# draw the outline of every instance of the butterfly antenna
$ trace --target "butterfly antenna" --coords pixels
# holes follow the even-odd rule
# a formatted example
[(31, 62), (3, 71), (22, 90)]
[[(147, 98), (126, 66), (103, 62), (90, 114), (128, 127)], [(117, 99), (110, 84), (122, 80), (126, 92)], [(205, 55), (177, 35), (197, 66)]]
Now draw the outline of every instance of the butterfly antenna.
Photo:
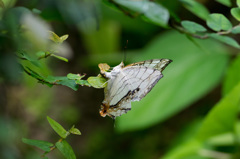
[(126, 45), (124, 47), (124, 51), (123, 49), (124, 55), (123, 63), (127, 62), (126, 61), (126, 51), (128, 43), (128, 39), (126, 42)]
[(113, 118), (113, 123), (115, 129), (115, 124), (116, 118)]

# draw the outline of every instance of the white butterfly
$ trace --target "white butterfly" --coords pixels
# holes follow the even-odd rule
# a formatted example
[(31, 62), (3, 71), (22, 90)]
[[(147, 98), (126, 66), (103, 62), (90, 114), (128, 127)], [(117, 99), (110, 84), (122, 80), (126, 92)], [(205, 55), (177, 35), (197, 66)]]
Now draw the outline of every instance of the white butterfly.
[(103, 68), (101, 71), (102, 75), (108, 79), (107, 84), (104, 91), (105, 95), (105, 98), (101, 105), (100, 114), (103, 118), (107, 115), (114, 119), (119, 116), (128, 112), (131, 108), (131, 101), (139, 101), (149, 93), (159, 80), (163, 77), (162, 72), (168, 64), (172, 62), (172, 60), (166, 59), (154, 59), (152, 60), (148, 60), (131, 64), (124, 67), (123, 62), (116, 66), (109, 72), (103, 71)]

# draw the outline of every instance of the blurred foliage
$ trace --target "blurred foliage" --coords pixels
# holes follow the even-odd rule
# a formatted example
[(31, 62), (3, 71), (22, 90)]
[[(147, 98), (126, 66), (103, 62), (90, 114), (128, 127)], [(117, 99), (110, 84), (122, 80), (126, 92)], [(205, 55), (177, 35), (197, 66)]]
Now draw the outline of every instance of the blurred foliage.
[[(59, 0), (48, 1), (0, 0), (0, 153), (0, 158), (12, 159), (19, 158), (40, 158), (39, 151), (26, 144), (37, 146), (43, 150), (46, 158), (131, 158), (198, 159), (239, 159), (240, 124), (238, 118), (240, 99), (240, 79), (239, 40), (238, 35), (240, 31), (239, 21), (240, 17), (239, 11), (240, 1), (220, 0), (213, 1), (207, 0), (175, 0), (171, 1), (163, 0), (150, 1), (146, 0), (105, 0), (101, 1), (93, 0), (73, 0), (69, 1)], [(99, 106), (103, 98), (103, 90), (93, 89), (106, 87), (106, 80), (99, 73), (98, 64), (106, 62), (112, 67), (120, 63), (124, 57), (123, 52), (127, 54), (127, 63), (157, 58), (165, 58), (172, 59), (173, 63), (163, 72), (164, 76), (151, 92), (140, 102), (134, 102), (132, 110), (126, 114), (116, 119), (115, 127), (110, 119), (102, 118), (98, 113)], [(49, 123), (60, 137), (53, 133), (45, 119), (48, 115), (61, 122), (61, 125), (54, 120), (48, 117)], [(69, 131), (62, 128), (74, 124), (81, 129), (81, 132), (73, 126)], [(83, 133), (81, 137), (67, 137), (70, 133), (79, 135)], [(103, 68), (99, 64), (101, 71), (109, 70)], [(51, 151), (56, 148), (60, 151)]]

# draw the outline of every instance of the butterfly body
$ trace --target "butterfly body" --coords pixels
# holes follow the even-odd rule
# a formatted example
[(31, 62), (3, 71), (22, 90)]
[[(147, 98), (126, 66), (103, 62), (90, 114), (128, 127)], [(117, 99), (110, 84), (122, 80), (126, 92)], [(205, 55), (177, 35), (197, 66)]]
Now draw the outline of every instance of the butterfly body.
[(119, 116), (128, 112), (131, 108), (131, 101), (139, 101), (148, 94), (158, 81), (163, 77), (162, 72), (165, 68), (172, 60), (166, 59), (152, 59), (154, 60), (149, 60), (135, 63), (128, 65), (124, 67), (123, 62), (116, 66), (109, 72), (102, 72), (103, 75), (108, 79), (108, 83), (104, 91), (105, 95), (105, 99), (102, 103), (100, 111), (100, 115), (104, 117), (107, 115), (114, 119)]

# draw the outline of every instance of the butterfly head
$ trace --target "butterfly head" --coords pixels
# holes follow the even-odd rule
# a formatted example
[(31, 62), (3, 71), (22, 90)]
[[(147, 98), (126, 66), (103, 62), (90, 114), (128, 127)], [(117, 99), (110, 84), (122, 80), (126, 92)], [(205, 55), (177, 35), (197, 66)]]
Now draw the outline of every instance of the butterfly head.
[(108, 114), (107, 111), (108, 110), (107, 107), (103, 102), (102, 104), (99, 112), (102, 117), (104, 117)]

